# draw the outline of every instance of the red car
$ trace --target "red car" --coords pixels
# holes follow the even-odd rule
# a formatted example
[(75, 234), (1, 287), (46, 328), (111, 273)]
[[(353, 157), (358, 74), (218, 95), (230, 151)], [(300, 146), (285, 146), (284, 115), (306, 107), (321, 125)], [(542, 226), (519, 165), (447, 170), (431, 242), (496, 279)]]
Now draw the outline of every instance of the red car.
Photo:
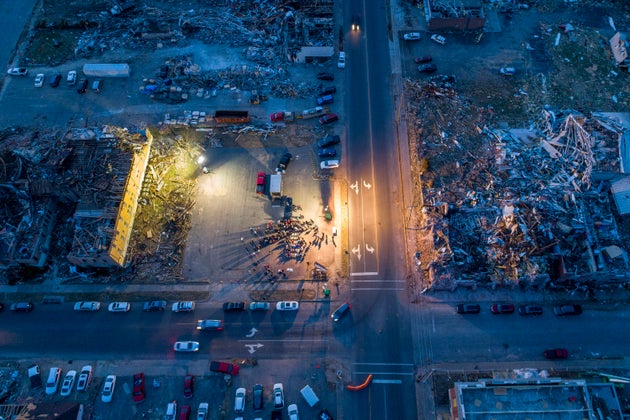
[(415, 58), (415, 62), (419, 64), (424, 63), (428, 63), (432, 61), (432, 57), (427, 55), (428, 56), (423, 56), (417, 57)]
[(334, 113), (330, 113), (323, 116), (319, 119), (320, 124), (328, 124), (334, 122), (338, 120), (338, 115)]
[(194, 391), (194, 379), (193, 375), (186, 375), (184, 379), (184, 397), (187, 398), (192, 398)]
[(256, 189), (256, 193), (260, 194), (264, 194), (265, 189), (265, 185), (266, 173), (264, 172), (258, 172), (257, 178)]
[(544, 351), (544, 354), (545, 358), (550, 359), (564, 359), (568, 358), (568, 352), (566, 349), (562, 348), (558, 348), (556, 349), (549, 349)]
[(190, 416), (191, 410), (190, 406), (182, 406), (180, 410), (180, 413), (179, 420), (189, 420)]
[(491, 307), (491, 312), (494, 314), (509, 314), (514, 313), (515, 309), (514, 305), (510, 304), (493, 304)]
[(280, 122), (284, 120), (284, 112), (275, 112), (270, 115), (270, 120), (273, 122)]
[(213, 361), (210, 364), (210, 370), (216, 372), (228, 374), (233, 375), (238, 375), (240, 368), (238, 365), (223, 362)]
[(135, 403), (142, 403), (145, 399), (145, 378), (144, 373), (138, 373), (133, 375), (133, 387), (132, 398)]

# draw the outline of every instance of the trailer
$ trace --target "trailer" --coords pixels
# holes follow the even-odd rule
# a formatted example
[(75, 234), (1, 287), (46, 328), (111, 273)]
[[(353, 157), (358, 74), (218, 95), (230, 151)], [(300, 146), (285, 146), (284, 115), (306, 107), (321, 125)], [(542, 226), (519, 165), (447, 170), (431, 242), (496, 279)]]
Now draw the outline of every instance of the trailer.
[(125, 63), (97, 64), (88, 64), (83, 65), (83, 72), (86, 76), (99, 77), (130, 77), (130, 71), (129, 64)]
[(280, 173), (276, 173), (269, 176), (269, 193), (272, 198), (280, 198), (282, 195), (282, 176)]
[(324, 115), (328, 113), (329, 111), (330, 110), (326, 107), (318, 106), (317, 107), (309, 109), (302, 111), (301, 115), (300, 115), (302, 119), (307, 119), (319, 117)]
[(217, 110), (215, 112), (214, 119), (216, 123), (221, 124), (239, 124), (246, 123), (250, 121), (249, 111), (227, 110)]
[(318, 403), (319, 399), (313, 390), (309, 385), (307, 385), (301, 389), (300, 392), (308, 404), (312, 407)]

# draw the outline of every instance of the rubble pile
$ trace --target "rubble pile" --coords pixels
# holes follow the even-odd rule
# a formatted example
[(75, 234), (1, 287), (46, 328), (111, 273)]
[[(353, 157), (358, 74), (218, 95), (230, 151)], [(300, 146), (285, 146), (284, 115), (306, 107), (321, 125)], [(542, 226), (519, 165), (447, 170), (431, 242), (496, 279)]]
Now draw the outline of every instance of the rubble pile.
[(408, 121), (412, 155), (418, 235), (417, 265), (433, 289), (453, 289), (459, 285), (476, 286), (538, 287), (547, 286), (588, 289), (609, 284), (618, 284), (628, 271), (628, 259), (614, 213), (614, 205), (609, 193), (610, 181), (622, 177), (619, 153), (623, 129), (615, 120), (601, 116), (587, 116), (575, 111), (554, 112), (549, 109), (542, 110), (530, 129), (522, 130), (495, 129), (490, 127), (489, 111), (471, 105), (455, 91), (454, 81), (442, 76), (427, 82), (407, 80), (406, 87), (410, 101)]

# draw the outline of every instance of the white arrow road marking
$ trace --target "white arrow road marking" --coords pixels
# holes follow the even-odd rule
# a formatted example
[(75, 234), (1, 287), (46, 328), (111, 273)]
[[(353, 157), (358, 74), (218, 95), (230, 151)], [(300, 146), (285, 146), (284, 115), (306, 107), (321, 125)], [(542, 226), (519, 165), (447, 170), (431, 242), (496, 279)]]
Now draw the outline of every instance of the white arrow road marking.
[(363, 184), (363, 185), (366, 189), (370, 190), (368, 189), (371, 189), (371, 184), (367, 182), (364, 179)]
[(357, 195), (359, 194), (358, 181), (359, 180), (355, 181), (356, 182), (352, 184), (351, 183), (350, 188), (354, 190)]
[(250, 354), (252, 354), (256, 352), (256, 350), (264, 346), (263, 344), (258, 343), (256, 344), (246, 344), (245, 347), (247, 347)]
[(249, 338), (253, 337), (258, 330), (254, 328), (252, 328), (249, 333), (245, 337)]
[(371, 254), (373, 254), (375, 249), (374, 248), (369, 246), (370, 245), (365, 244), (366, 251), (370, 253)]
[(358, 244), (356, 247), (352, 248), (352, 253), (357, 256), (357, 257), (360, 261), (361, 257), (360, 247)]

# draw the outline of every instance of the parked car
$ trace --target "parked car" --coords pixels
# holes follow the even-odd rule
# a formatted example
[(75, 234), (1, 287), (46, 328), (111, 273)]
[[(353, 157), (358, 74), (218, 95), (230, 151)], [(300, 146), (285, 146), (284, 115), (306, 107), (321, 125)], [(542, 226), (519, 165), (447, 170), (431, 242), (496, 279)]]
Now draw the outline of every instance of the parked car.
[(240, 369), (240, 365), (216, 361), (210, 361), (210, 370), (214, 372), (229, 374), (234, 376), (238, 375)]
[(71, 370), (69, 371), (68, 371), (63, 380), (60, 393), (61, 396), (68, 396), (71, 394), (77, 373), (75, 370)]
[(333, 146), (340, 143), (340, 136), (336, 135), (328, 135), (323, 138), (319, 140), (318, 139), (317, 146), (319, 148), (323, 148), (331, 146)]
[(81, 79), (79, 82), (77, 91), (79, 94), (83, 94), (86, 93), (89, 82), (87, 79)]
[(352, 17), (351, 26), (351, 30), (354, 31), (359, 31), (360, 29), (360, 15), (353, 15)]
[(324, 72), (320, 72), (317, 76), (317, 79), (321, 80), (330, 81), (334, 80), (334, 75), (331, 73)]
[(280, 159), (276, 171), (277, 172), (285, 171), (287, 168), (291, 160), (292, 156), (290, 153), (285, 153)]
[(480, 311), (480, 305), (478, 304), (458, 304), (456, 308), (458, 314), (478, 314)]
[(128, 302), (113, 302), (109, 304), (108, 309), (109, 312), (128, 312), (130, 309), (130, 303)]
[(62, 78), (62, 75), (60, 74), (56, 74), (52, 79), (50, 82), (50, 86), (53, 88), (54, 88), (58, 87)]
[(220, 320), (206, 319), (208, 320), (198, 320), (196, 329), (198, 330), (213, 331), (222, 331), (223, 329), (223, 322), (224, 321)]
[(39, 73), (41, 74), (37, 74), (35, 79), (34, 82), (34, 86), (40, 88), (38, 87), (42, 87), (44, 82), (45, 76), (46, 75)]
[(209, 410), (209, 404), (204, 402), (200, 403), (197, 411), (197, 415), (196, 420), (207, 420), (207, 418)]
[(439, 44), (444, 45), (446, 44), (446, 38), (443, 36), (437, 34), (433, 34), (430, 39)]
[(92, 301), (79, 301), (81, 302), (76, 302), (74, 306), (74, 311), (99, 311), (101, 306), (100, 302)]
[(270, 303), (266, 302), (251, 302), (249, 307), (250, 311), (266, 311), (270, 309)]
[(199, 350), (199, 342), (193, 341), (177, 341), (176, 343), (175, 341), (173, 348), (175, 352), (195, 352)]
[(245, 402), (246, 396), (246, 389), (244, 388), (239, 388), (236, 390), (235, 397), (235, 405), (234, 412), (237, 413), (243, 413), (244, 411)]
[(102, 402), (108, 403), (112, 401), (113, 395), (115, 389), (116, 381), (116, 375), (108, 375), (105, 380), (103, 389), (101, 397)]
[(184, 377), (184, 397), (187, 398), (192, 398), (194, 393), (194, 376), (189, 374)]
[(299, 303), (296, 301), (281, 301), (276, 304), (276, 309), (279, 311), (295, 311), (299, 309)]
[(84, 365), (81, 369), (77, 383), (77, 391), (85, 391), (91, 382), (93, 369), (91, 365)]
[(298, 408), (296, 404), (292, 404), (288, 406), (287, 411), (288, 412), (289, 420), (299, 420), (299, 415)]
[(40, 367), (36, 364), (30, 366), (27, 371), (30, 383), (31, 389), (36, 389), (41, 388), (43, 384), (42, 381)]
[(568, 358), (568, 352), (566, 349), (562, 348), (558, 348), (554, 349), (549, 349), (544, 351), (544, 357), (548, 359), (564, 359)]
[(254, 411), (258, 411), (262, 410), (264, 405), (263, 394), (263, 386), (260, 384), (256, 384), (253, 388), (253, 407)]
[(417, 64), (428, 63), (432, 61), (432, 56), (426, 55), (424, 56), (417, 57), (416, 56), (415, 61)]
[(339, 166), (339, 160), (325, 160), (320, 163), (320, 168), (323, 169), (331, 169), (338, 168)]
[(417, 32), (410, 32), (412, 33), (407, 33), (403, 35), (403, 39), (406, 41), (416, 41), (421, 39), (421, 34)]
[(103, 80), (96, 80), (92, 82), (92, 90), (96, 93), (100, 93), (102, 92), (103, 84)]
[(324, 95), (316, 98), (317, 105), (320, 105), (318, 106), (329, 104), (334, 102), (334, 96), (331, 94), (327, 94), (329, 95)]
[(318, 153), (318, 156), (323, 158), (328, 157), (335, 157), (336, 155), (336, 149), (332, 148), (322, 148), (324, 149), (320, 149)]
[(322, 87), (319, 91), (319, 95), (321, 96), (329, 94), (333, 94), (336, 93), (336, 87), (334, 86), (325, 86), (327, 87)]
[(173, 303), (172, 308), (172, 312), (178, 313), (181, 312), (189, 312), (194, 311), (195, 307), (195, 303), (191, 301), (179, 301), (181, 302), (177, 302)]
[(285, 112), (275, 112), (271, 114), (270, 117), (271, 122), (279, 122), (284, 121)]
[(337, 67), (342, 69), (345, 68), (345, 52), (341, 51), (339, 54), (338, 63), (337, 62)]
[(503, 67), (505, 68), (500, 68), (499, 73), (504, 76), (513, 76), (515, 73), (515, 68), (511, 67)]
[(58, 388), (61, 375), (61, 369), (57, 367), (53, 367), (49, 369), (49, 374), (47, 379), (45, 391), (46, 395), (52, 395), (56, 393)]
[(531, 305), (520, 305), (518, 309), (519, 314), (523, 316), (536, 315), (542, 315), (543, 311), (543, 308), (539, 306)]
[(284, 407), (284, 403), (283, 384), (281, 383), (277, 383), (273, 385), (273, 393), (274, 407), (277, 408), (282, 408)]
[(245, 310), (245, 302), (226, 302), (224, 303), (223, 304), (223, 310), (224, 312), (243, 311)]
[(133, 383), (132, 398), (135, 403), (142, 403), (145, 399), (145, 377), (144, 373), (138, 373), (133, 375)]
[(149, 312), (162, 311), (165, 309), (166, 305), (166, 301), (150, 301), (144, 303), (143, 310)]
[(322, 409), (319, 414), (318, 417), (319, 420), (334, 420), (332, 416), (326, 409)]
[(431, 63), (427, 64), (423, 64), (419, 66), (417, 68), (420, 73), (432, 73), (436, 71), (437, 71), (437, 67), (435, 64)]
[(16, 312), (31, 312), (34, 308), (34, 307), (33, 303), (29, 302), (19, 302), (10, 305), (10, 310)]
[(177, 401), (173, 401), (167, 404), (167, 408), (165, 414), (164, 420), (175, 420), (176, 413), (177, 413)]
[(577, 315), (581, 315), (583, 311), (581, 305), (575, 304), (566, 304), (568, 305), (557, 306), (553, 308), (553, 311), (556, 316)]
[(76, 84), (77, 80), (77, 72), (73, 70), (68, 72), (66, 81), (69, 86), (73, 86)]
[(180, 408), (180, 411), (179, 420), (189, 420), (191, 411), (191, 407), (186, 405)]
[(338, 120), (338, 115), (334, 113), (329, 113), (327, 114), (326, 114), (319, 119), (320, 124), (328, 124), (334, 122)]
[(345, 302), (337, 308), (331, 315), (331, 320), (332, 318), (333, 322), (337, 322), (346, 315), (346, 313), (350, 310), (350, 306), (348, 302)]
[(491, 307), (491, 312), (494, 314), (509, 314), (514, 313), (515, 309), (515, 308), (513, 304), (493, 304)]
[(20, 67), (16, 67), (14, 68), (10, 68), (7, 72), (8, 75), (17, 76), (25, 76), (28, 74), (28, 70), (25, 68)]

